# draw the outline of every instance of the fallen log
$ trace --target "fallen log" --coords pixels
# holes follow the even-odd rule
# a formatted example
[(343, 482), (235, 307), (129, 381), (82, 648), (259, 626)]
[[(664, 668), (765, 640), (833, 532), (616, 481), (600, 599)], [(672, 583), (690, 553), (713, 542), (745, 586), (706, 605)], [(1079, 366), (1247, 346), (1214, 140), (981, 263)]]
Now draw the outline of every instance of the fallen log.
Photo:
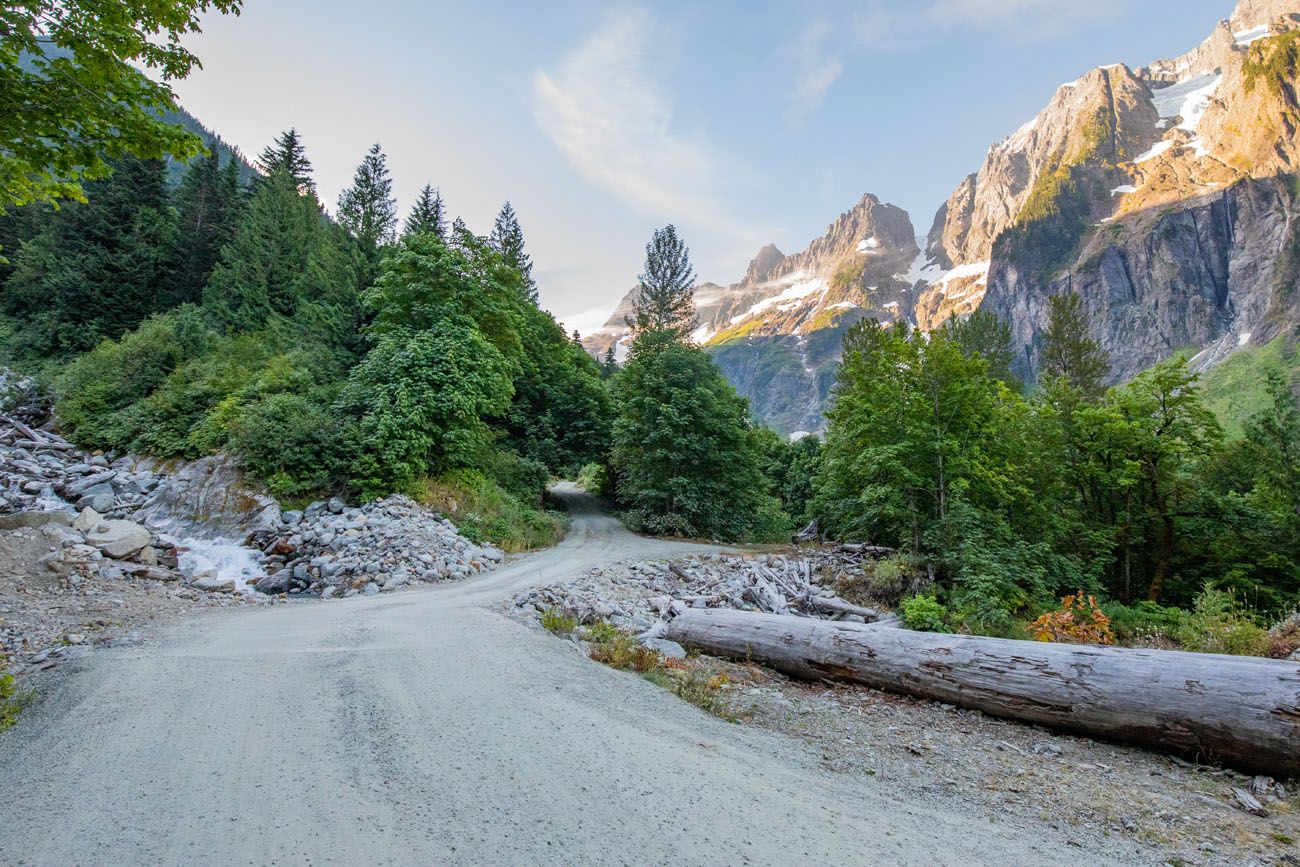
[(1300, 664), (1267, 659), (1171, 651), (1074, 645), (928, 633), (841, 622), (713, 609), (678, 608), (662, 633), (665, 638), (717, 655), (758, 661), (794, 676), (810, 679), (838, 678), (1076, 733), (1158, 748), (1277, 777), (1300, 776)]
[(812, 596), (808, 600), (808, 605), (821, 610), (841, 614), (854, 614), (862, 617), (868, 622), (874, 622), (880, 619), (881, 615), (877, 610), (854, 605), (836, 598)]

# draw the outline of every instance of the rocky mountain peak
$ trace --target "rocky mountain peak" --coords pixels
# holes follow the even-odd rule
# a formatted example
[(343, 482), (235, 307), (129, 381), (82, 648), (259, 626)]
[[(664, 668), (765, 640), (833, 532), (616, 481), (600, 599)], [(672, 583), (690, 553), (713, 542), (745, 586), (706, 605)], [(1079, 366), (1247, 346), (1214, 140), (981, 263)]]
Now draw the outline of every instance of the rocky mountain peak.
[(742, 282), (751, 285), (755, 285), (769, 281), (787, 257), (774, 244), (770, 243), (760, 249), (750, 263)]

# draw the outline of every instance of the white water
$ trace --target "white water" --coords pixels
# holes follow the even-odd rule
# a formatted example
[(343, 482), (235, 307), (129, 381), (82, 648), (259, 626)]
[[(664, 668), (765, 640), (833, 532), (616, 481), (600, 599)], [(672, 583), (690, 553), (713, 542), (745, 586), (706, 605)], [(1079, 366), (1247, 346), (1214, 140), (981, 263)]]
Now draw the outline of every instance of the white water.
[(205, 573), (214, 573), (219, 580), (233, 579), (236, 591), (243, 593), (251, 593), (255, 590), (248, 583), (250, 579), (264, 575), (265, 571), (259, 563), (258, 552), (235, 541), (221, 538), (203, 539), (189, 537), (179, 538), (164, 533), (161, 538), (178, 549), (179, 570), (191, 581)]

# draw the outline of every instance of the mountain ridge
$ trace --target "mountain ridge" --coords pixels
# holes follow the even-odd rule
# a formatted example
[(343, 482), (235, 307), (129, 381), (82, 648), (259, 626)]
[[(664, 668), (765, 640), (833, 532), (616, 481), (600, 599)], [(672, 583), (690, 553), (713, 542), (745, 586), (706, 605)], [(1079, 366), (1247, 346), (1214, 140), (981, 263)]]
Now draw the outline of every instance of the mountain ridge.
[[(870, 314), (888, 325), (904, 320), (926, 331), (984, 308), (1012, 326), (1016, 371), (1030, 383), (1036, 376), (1048, 297), (1067, 291), (1080, 295), (1094, 335), (1113, 360), (1110, 381), (1122, 381), (1180, 350), (1190, 349), (1199, 368), (1219, 362), (1240, 346), (1264, 344), (1300, 321), (1286, 289), (1300, 271), (1300, 183), (1300, 99), (1300, 3), (1288, 0), (1242, 0), (1205, 40), (1184, 54), (1135, 68), (1120, 63), (1097, 67), (1060, 86), (1039, 114), (990, 148), (979, 168), (960, 181), (938, 210), (922, 244), (914, 238), (910, 216), (867, 193), (802, 251), (786, 257), (771, 244), (760, 250), (739, 282), (702, 285), (698, 340), (706, 345), (760, 420), (786, 433), (819, 429), (838, 360), (839, 339), (852, 323)], [(588, 346), (628, 339), (613, 317)]]

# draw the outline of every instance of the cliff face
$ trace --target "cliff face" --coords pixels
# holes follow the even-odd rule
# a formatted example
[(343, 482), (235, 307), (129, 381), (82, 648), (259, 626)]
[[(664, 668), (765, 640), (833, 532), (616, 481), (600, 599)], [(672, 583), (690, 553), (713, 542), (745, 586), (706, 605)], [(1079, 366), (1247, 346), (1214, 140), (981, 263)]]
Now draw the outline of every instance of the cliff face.
[(1079, 293), (1097, 340), (1113, 354), (1112, 380), (1121, 381), (1180, 350), (1197, 355), (1197, 364), (1211, 364), (1239, 345), (1263, 342), (1300, 320), (1300, 312), (1288, 303), (1295, 204), (1291, 177), (1300, 161), (1296, 91), (1300, 3), (1275, 0), (1243, 0), (1231, 17), (1190, 53), (1134, 71), (1122, 66), (1098, 69), (1059, 89), (1042, 114), (990, 151), (981, 170), (961, 183), (938, 215), (927, 245), (935, 268), (984, 271), (984, 283), (952, 297), (951, 286), (918, 286), (917, 322), (926, 329), (981, 306), (1012, 322), (1021, 375), (1035, 376), (1048, 296), (1065, 292)]

